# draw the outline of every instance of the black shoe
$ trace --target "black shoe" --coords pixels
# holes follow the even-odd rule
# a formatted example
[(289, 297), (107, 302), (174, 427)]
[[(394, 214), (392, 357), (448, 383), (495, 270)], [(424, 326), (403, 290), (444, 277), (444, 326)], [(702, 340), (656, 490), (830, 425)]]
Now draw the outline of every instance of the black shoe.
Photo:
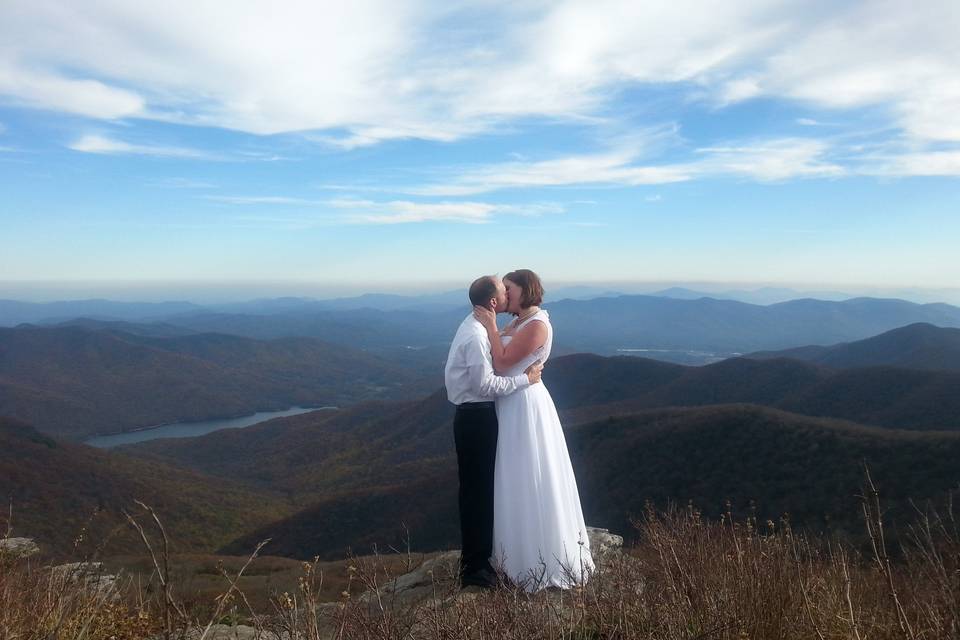
[(487, 589), (497, 588), (498, 582), (496, 574), (488, 569), (483, 568), (475, 571), (465, 572), (461, 577), (461, 587), (475, 586)]

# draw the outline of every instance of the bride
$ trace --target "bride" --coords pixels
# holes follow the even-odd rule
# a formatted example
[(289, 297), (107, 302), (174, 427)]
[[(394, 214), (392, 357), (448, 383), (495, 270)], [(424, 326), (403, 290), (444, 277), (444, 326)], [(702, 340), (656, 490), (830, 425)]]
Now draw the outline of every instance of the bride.
[[(575, 479), (558, 414), (546, 386), (541, 383), (496, 399), (499, 432), (494, 480), (494, 505), (493, 560), (513, 582), (530, 591), (551, 587), (567, 588), (584, 582), (594, 568)], [(551, 352), (553, 333), (547, 312), (539, 308), (544, 292), (539, 278), (532, 270), (520, 269), (503, 277), (508, 299), (507, 310), (517, 318), (499, 334), (494, 312), (475, 306), (474, 313), (489, 334), (495, 370), (501, 375), (521, 374), (533, 361), (545, 363)]]

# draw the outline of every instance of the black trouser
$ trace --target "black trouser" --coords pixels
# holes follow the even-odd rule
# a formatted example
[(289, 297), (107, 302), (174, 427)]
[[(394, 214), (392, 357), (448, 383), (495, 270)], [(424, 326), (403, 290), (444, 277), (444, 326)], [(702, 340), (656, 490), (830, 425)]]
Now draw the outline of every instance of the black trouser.
[(459, 404), (454, 419), (454, 433), (458, 464), (459, 486), (459, 506), (461, 533), (461, 575), (466, 576), (484, 569), (492, 570), (489, 560), (492, 554), (494, 503), (494, 476), (498, 431), (498, 424), (494, 403)]

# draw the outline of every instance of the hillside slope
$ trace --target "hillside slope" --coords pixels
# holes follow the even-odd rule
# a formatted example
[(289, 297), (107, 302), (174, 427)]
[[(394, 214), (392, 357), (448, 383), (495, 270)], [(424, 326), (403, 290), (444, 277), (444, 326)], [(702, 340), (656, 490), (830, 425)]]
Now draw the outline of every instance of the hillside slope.
[[(719, 405), (706, 407), (658, 409), (587, 423), (567, 430), (566, 435), (587, 523), (631, 536), (631, 518), (642, 517), (646, 503), (686, 505), (690, 502), (713, 518), (731, 508), (738, 519), (753, 514), (761, 523), (786, 515), (795, 527), (859, 536), (862, 531), (858, 498), (863, 479), (863, 463), (867, 461), (883, 496), (890, 520), (904, 522), (913, 517), (909, 500), (940, 499), (960, 484), (960, 433), (902, 431), (867, 427), (843, 421), (809, 417), (752, 405)], [(249, 550), (262, 538), (272, 537), (271, 553), (300, 558), (337, 558), (348, 552), (367, 553), (372, 545), (401, 547), (408, 542), (415, 551), (457, 546), (459, 534), (456, 513), (456, 464), (452, 453), (408, 472), (404, 481), (333, 493), (293, 515), (259, 527), (223, 547), (221, 552), (239, 554)]]
[[(141, 551), (140, 543), (125, 522), (122, 511), (137, 512), (134, 500), (139, 500), (153, 507), (164, 523), (178, 552), (213, 549), (242, 532), (289, 513), (292, 505), (276, 492), (251, 490), (221, 478), (216, 479), (180, 468), (52, 439), (24, 423), (0, 417), (0, 496), (13, 502), (13, 534), (33, 537), (54, 554), (67, 552), (84, 529), (84, 549), (93, 550), (90, 546), (108, 542), (110, 552)], [(7, 510), (3, 509), (0, 531), (6, 531)]]
[(889, 366), (927, 370), (947, 370), (960, 371), (960, 328), (938, 327), (928, 323), (914, 323), (862, 340), (828, 346), (813, 345), (778, 351), (751, 352), (747, 357), (756, 359), (791, 358), (837, 368), (846, 368), (876, 366)]
[(96, 433), (108, 433), (162, 423), (244, 415), (259, 410), (279, 410), (295, 405), (317, 406), (346, 404), (369, 398), (416, 397), (426, 390), (412, 373), (361, 352), (301, 337), (264, 341), (219, 334), (156, 337), (74, 326), (43, 328), (24, 325), (14, 329), (0, 329), (0, 414), (28, 421), (41, 431), (74, 440)]

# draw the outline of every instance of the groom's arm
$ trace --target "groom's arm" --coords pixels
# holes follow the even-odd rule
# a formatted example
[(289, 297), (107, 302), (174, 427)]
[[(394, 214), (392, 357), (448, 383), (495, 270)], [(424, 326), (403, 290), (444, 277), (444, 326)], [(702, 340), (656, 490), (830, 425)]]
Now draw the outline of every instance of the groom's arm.
[(470, 341), (464, 345), (470, 387), (483, 397), (495, 397), (509, 395), (520, 389), (525, 388), (539, 381), (540, 377), (539, 367), (529, 373), (513, 376), (497, 376), (494, 371), (488, 343), (478, 339)]

